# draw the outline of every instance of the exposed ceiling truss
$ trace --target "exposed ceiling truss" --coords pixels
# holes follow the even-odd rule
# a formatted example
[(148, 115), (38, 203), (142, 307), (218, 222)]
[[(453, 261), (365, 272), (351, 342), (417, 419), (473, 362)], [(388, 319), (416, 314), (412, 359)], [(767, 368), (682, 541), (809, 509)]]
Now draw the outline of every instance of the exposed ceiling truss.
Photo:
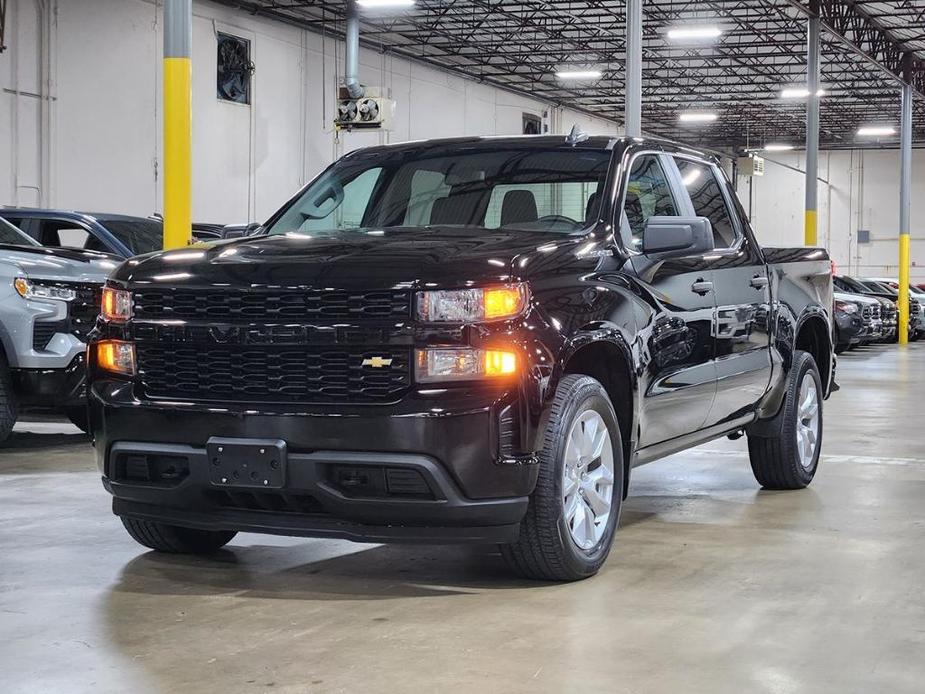
[[(768, 142), (802, 143), (805, 130), (805, 101), (781, 99), (782, 87), (805, 84), (806, 19), (816, 0), (646, 0), (644, 7), (643, 125), (646, 132), (720, 148), (758, 146)], [(623, 114), (623, 67), (625, 60), (625, 3), (621, 0), (419, 0), (413, 9), (386, 15), (363, 14), (362, 36), (366, 45), (456, 71), (479, 80), (619, 122)], [(822, 83), (827, 92), (821, 107), (821, 142), (824, 147), (871, 146), (870, 140), (856, 140), (857, 127), (869, 123), (899, 125), (899, 82), (905, 70), (918, 93), (925, 96), (925, 0), (818, 0), (818, 11), (823, 24)], [(343, 0), (219, 0), (225, 4), (320, 31), (342, 32), (346, 8)], [(669, 26), (707, 22), (724, 28), (716, 42), (682, 45), (666, 39)], [(591, 67), (603, 70), (603, 78), (590, 84), (566, 84), (556, 78), (556, 69)], [(713, 125), (680, 125), (677, 114), (690, 108), (716, 111), (720, 117)], [(915, 140), (925, 142), (925, 100), (915, 100)]]

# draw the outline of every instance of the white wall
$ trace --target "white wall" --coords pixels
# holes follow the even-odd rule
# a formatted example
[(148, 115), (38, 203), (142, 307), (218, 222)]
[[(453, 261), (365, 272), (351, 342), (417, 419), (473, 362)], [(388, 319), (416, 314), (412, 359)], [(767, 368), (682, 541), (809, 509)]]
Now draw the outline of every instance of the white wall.
[[(825, 245), (843, 273), (861, 276), (896, 276), (898, 272), (899, 174), (899, 150), (857, 150), (823, 152), (820, 159), (818, 197), (818, 237), (820, 245)], [(805, 167), (805, 152), (768, 154), (765, 176), (752, 179), (752, 222), (762, 242), (768, 245), (802, 245), (804, 210), (804, 175), (780, 165), (786, 164), (803, 171)], [(918, 282), (925, 282), (925, 150), (917, 149), (913, 151), (911, 254), (912, 263), (911, 276)], [(747, 210), (749, 205), (748, 179), (739, 177), (739, 195)], [(857, 244), (857, 229), (870, 229), (871, 244)]]
[[(553, 112), (548, 104), (484, 85), (426, 65), (365, 50), (361, 52), (361, 79), (365, 84), (387, 88), (399, 105), (392, 132), (344, 134), (337, 141), (331, 124), (343, 50), (336, 40), (206, 2), (195, 2), (193, 32), (193, 208), (196, 221), (231, 223), (265, 219), (303, 184), (341, 154), (362, 145), (437, 137), (520, 133), (523, 113)], [(0, 59), (0, 204), (38, 205), (146, 215), (161, 209), (162, 120), (160, 115), (162, 23), (161, 8), (152, 0), (10, 0), (8, 48)], [(216, 30), (250, 38), (255, 70), (251, 107), (222, 102), (215, 97)], [(565, 110), (551, 118), (563, 133), (578, 121), (589, 132), (618, 134), (616, 124)]]

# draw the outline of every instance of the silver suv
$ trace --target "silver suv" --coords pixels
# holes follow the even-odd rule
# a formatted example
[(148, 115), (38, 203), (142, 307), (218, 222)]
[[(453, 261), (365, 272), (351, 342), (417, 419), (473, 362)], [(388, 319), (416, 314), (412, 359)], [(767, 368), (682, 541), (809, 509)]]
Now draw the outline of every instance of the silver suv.
[(77, 425), (86, 430), (85, 383), (85, 337), (95, 324), (98, 313), (102, 284), (121, 259), (94, 251), (64, 248), (45, 248), (0, 217), (0, 442), (8, 437), (20, 411), (31, 408), (61, 410)]

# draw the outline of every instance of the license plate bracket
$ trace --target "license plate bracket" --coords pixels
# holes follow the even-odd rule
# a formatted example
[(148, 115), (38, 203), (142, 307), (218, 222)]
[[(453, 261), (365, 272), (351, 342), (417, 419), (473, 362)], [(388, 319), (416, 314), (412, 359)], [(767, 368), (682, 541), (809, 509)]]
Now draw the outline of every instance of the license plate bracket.
[(237, 439), (213, 437), (209, 439), (206, 446), (209, 463), (209, 478), (212, 485), (221, 487), (261, 489), (278, 489), (285, 486), (287, 475), (287, 449), (286, 442), (282, 440), (258, 439)]

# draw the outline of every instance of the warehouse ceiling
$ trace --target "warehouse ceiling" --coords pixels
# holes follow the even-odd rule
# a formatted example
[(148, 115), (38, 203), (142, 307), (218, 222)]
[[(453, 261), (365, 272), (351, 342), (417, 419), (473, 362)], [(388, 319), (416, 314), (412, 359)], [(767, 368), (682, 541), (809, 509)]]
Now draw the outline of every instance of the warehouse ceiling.
[[(759, 147), (770, 142), (800, 144), (805, 138), (805, 99), (781, 98), (783, 88), (805, 85), (806, 22), (811, 0), (646, 0), (644, 4), (643, 127), (649, 133), (714, 147)], [(418, 0), (411, 9), (363, 12), (362, 35), (364, 44), (456, 71), (477, 79), (622, 123), (625, 44), (625, 1), (502, 0)], [(891, 146), (897, 138), (873, 140), (856, 136), (858, 126), (876, 124), (899, 125), (899, 74), (912, 74), (917, 96), (914, 112), (916, 142), (925, 138), (925, 0), (818, 0), (823, 23), (822, 64), (821, 139), (822, 147)], [(342, 33), (346, 8), (343, 1), (282, 0), (221, 0), (224, 4), (328, 33)], [(708, 24), (723, 29), (718, 39), (693, 43), (668, 39), (668, 29)], [(555, 76), (558, 70), (593, 69), (603, 72), (601, 79), (569, 84)], [(686, 110), (717, 112), (716, 122), (696, 125), (678, 123), (679, 114)]]

